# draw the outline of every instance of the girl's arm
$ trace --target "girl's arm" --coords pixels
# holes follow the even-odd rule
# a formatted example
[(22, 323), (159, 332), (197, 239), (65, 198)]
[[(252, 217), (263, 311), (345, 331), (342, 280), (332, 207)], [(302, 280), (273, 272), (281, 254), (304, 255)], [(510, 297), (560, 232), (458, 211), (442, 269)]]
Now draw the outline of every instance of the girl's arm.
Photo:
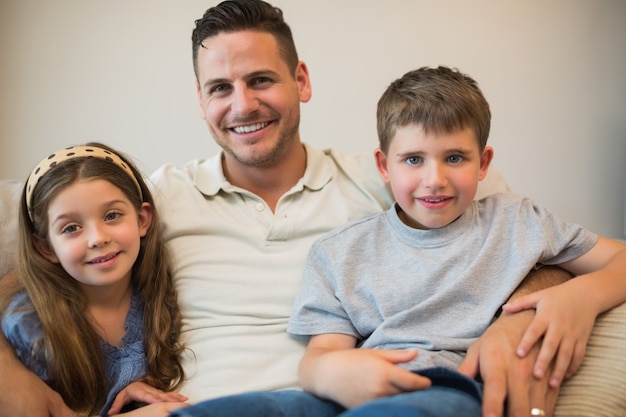
[(416, 357), (417, 352), (408, 350), (387, 350), (357, 349), (355, 337), (341, 334), (323, 334), (312, 337), (299, 366), (299, 377), (302, 388), (320, 397), (334, 400), (347, 408), (351, 408), (374, 399), (404, 392), (419, 390), (431, 386), (428, 379), (394, 365), (410, 361)]

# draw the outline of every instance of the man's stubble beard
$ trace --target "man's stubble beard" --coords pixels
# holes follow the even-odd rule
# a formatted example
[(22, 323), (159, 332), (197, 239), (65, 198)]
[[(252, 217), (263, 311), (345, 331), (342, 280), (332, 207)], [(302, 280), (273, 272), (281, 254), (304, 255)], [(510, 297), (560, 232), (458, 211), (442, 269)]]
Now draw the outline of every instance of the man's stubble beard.
[(268, 152), (261, 154), (253, 154), (247, 157), (236, 153), (233, 149), (226, 144), (222, 146), (223, 150), (227, 153), (240, 164), (244, 166), (259, 168), (263, 168), (275, 166), (281, 162), (284, 156), (288, 151), (296, 140), (298, 134), (299, 124), (299, 115), (296, 122), (286, 131), (280, 136), (278, 142)]

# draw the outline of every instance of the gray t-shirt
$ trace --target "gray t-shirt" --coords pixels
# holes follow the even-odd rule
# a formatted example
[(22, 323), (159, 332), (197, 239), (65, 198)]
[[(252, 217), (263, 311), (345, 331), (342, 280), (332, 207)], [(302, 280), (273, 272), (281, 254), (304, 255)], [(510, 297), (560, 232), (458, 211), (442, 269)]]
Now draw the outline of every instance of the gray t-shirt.
[(353, 222), (331, 232), (316, 242), (309, 253), (301, 286), (288, 327), (288, 332), (299, 335), (338, 333), (357, 337), (359, 347), (387, 349), (419, 349), (418, 357), (412, 362), (403, 366), (413, 370), (436, 365), (457, 367), (467, 349), (488, 327), (497, 311), (531, 270), (539, 264), (559, 264), (579, 257), (592, 248), (599, 237), (580, 226), (562, 221), (549, 211), (525, 198), (506, 192), (475, 201), (455, 222), (441, 229), (419, 230), (407, 226), (399, 219), (396, 206), (383, 213)]

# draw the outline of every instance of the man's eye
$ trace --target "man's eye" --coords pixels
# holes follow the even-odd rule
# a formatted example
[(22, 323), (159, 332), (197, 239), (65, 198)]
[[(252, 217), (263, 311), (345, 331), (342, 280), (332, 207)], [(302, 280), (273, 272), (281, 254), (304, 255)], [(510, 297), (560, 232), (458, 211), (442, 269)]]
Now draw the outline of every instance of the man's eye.
[(230, 86), (226, 84), (221, 84), (213, 87), (209, 90), (209, 94), (217, 94), (219, 95), (224, 93), (230, 90)]
[(271, 83), (272, 80), (270, 78), (266, 77), (258, 77), (253, 80), (253, 85), (260, 86), (270, 83)]

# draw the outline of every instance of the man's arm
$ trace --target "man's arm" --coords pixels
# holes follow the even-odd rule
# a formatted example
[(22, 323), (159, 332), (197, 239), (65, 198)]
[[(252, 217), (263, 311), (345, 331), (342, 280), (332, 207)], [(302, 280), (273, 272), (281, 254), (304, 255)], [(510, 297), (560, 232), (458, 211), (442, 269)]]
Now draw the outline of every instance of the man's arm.
[[(547, 416), (552, 415), (559, 392), (558, 387), (549, 387), (548, 377), (538, 379), (532, 376), (541, 345), (537, 344), (523, 357), (518, 356), (518, 347), (523, 335), (534, 317), (534, 311), (528, 310), (513, 314), (503, 312), (500, 316), (468, 351), (465, 359), (458, 370), (472, 377), (480, 374), (484, 382), (483, 413), (485, 417), (501, 417), (505, 401), (507, 399), (508, 417), (529, 417), (531, 408), (539, 408), (545, 410)], [(554, 267), (544, 267), (529, 274), (511, 297), (513, 299), (566, 281), (572, 277), (567, 271)]]
[[(5, 337), (3, 332), (0, 332), (0, 382), (0, 416), (25, 417), (78, 417), (65, 404), (59, 394), (54, 391), (37, 376), (26, 368), (16, 355), (12, 347)], [(13, 271), (0, 280), (0, 294), (10, 286), (15, 285), (17, 274)]]
[(531, 271), (510, 297), (509, 301), (521, 296), (529, 294), (565, 282), (573, 277), (569, 272), (561, 268), (552, 266), (545, 266), (539, 269)]

